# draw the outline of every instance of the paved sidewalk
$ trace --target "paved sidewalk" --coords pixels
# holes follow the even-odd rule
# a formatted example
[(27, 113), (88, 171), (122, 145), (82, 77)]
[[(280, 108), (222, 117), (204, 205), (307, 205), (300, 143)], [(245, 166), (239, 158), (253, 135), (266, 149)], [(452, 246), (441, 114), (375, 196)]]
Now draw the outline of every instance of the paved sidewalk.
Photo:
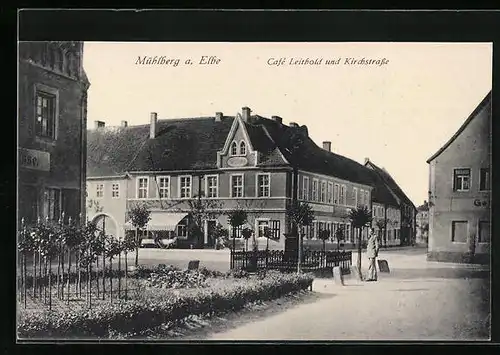
[[(220, 333), (210, 335), (207, 339), (214, 340), (418, 340), (485, 340), (489, 338), (489, 304), (490, 288), (488, 276), (489, 272), (484, 267), (453, 264), (430, 263), (425, 261), (425, 253), (409, 255), (382, 252), (380, 257), (388, 260), (391, 270), (391, 274), (379, 274), (379, 282), (358, 282), (352, 277), (346, 277), (346, 286), (336, 286), (331, 279), (316, 279), (312, 288), (316, 292), (333, 294), (334, 297), (323, 299), (311, 304), (299, 305), (279, 314)], [(357, 255), (353, 255), (353, 263), (357, 261)], [(365, 257), (362, 264), (367, 265)]]

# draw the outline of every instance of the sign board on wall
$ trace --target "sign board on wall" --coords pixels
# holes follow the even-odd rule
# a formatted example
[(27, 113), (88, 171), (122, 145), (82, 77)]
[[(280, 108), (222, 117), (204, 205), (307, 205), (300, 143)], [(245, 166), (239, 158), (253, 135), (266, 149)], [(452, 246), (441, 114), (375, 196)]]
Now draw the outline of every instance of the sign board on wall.
[(50, 153), (42, 151), (23, 148), (19, 148), (19, 166), (23, 168), (41, 171), (50, 171)]

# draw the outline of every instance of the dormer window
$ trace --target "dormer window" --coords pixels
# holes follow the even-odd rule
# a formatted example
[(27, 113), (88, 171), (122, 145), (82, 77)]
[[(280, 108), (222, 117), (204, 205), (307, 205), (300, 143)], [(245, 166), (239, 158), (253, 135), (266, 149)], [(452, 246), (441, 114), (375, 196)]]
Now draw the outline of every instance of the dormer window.
[(231, 145), (231, 155), (233, 155), (233, 156), (238, 154), (237, 149), (237, 143), (235, 142), (234, 141)]
[(240, 155), (246, 155), (246, 145), (244, 141), (243, 140), (240, 144)]

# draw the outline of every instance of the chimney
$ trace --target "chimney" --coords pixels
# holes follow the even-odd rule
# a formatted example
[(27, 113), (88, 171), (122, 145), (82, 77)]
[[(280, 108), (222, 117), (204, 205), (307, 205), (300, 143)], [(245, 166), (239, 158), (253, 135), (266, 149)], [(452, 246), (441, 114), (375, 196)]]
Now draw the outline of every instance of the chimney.
[(331, 152), (331, 142), (329, 141), (323, 141), (323, 149), (329, 152)]
[(242, 119), (246, 122), (248, 122), (249, 121), (251, 109), (247, 107), (243, 107), (242, 110)]
[(121, 123), (121, 127), (127, 127), (128, 126), (128, 122), (124, 120), (122, 120)]
[(302, 125), (300, 128), (304, 135), (308, 137), (308, 129), (306, 125)]
[(272, 120), (281, 124), (282, 124), (282, 118), (278, 116), (272, 116)]
[(157, 131), (157, 113), (155, 112), (151, 112), (150, 117), (150, 139), (154, 139), (156, 137)]
[(96, 129), (105, 127), (105, 123), (104, 121), (100, 121), (96, 120), (98, 121), (94, 121), (94, 128)]
[(290, 122), (289, 125), (291, 127), (293, 127), (296, 128), (300, 126), (295, 122)]
[(368, 157), (365, 157), (364, 162), (365, 165), (370, 161)]
[(223, 117), (223, 113), (221, 112), (216, 112), (215, 121), (217, 122), (221, 122)]

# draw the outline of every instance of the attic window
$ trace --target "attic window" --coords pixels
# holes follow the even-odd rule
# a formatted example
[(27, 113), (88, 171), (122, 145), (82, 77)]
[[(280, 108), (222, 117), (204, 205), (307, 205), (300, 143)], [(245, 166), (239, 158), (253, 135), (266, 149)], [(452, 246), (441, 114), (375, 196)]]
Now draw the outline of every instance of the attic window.
[(246, 145), (244, 141), (243, 140), (240, 144), (240, 155), (246, 155)]
[(237, 146), (236, 142), (233, 142), (231, 145), (231, 155), (233, 155), (233, 156), (238, 154), (237, 150)]

